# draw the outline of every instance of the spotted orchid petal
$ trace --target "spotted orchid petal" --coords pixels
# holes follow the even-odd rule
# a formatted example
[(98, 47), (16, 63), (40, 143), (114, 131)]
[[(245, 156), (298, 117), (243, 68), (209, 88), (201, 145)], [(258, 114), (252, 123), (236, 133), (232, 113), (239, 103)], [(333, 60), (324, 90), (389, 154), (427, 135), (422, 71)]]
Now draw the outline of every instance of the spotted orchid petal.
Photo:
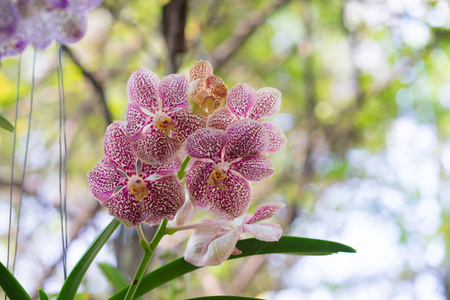
[(211, 227), (209, 228), (204, 228), (195, 230), (188, 242), (186, 247), (185, 258), (186, 261), (196, 266), (216, 266), (228, 259), (233, 252), (242, 232), (242, 227), (239, 227), (239, 229), (228, 231), (219, 227)]
[(235, 159), (265, 151), (268, 141), (268, 135), (264, 127), (256, 121), (249, 119), (243, 119), (232, 124), (226, 129), (229, 137), (228, 142), (225, 148), (226, 152), (226, 160), (231, 161)]
[(222, 150), (226, 143), (228, 139), (228, 135), (225, 131), (211, 128), (207, 128), (203, 129), (200, 129), (188, 137), (186, 144), (186, 150), (189, 156), (193, 158), (208, 158), (215, 161), (219, 158)]
[(287, 141), (287, 139), (283, 131), (277, 126), (270, 122), (262, 122), (261, 124), (266, 130), (268, 134), (268, 143), (267, 147), (265, 151), (268, 153), (272, 153), (277, 152), (283, 150), (286, 145)]
[(134, 102), (133, 101), (149, 110), (151, 112), (155, 112), (158, 108), (158, 93), (157, 91), (159, 80), (158, 76), (150, 70), (145, 68), (141, 68), (140, 70), (134, 72), (130, 77), (127, 84), (128, 98), (130, 102)]
[(54, 37), (55, 33), (55, 28), (52, 23), (53, 21), (53, 15), (44, 12), (42, 13), (32, 15), (24, 20), (22, 25), (24, 29), (27, 33), (27, 38), (29, 42), (38, 48), (42, 50), (48, 47), (51, 43)]
[(236, 117), (227, 107), (223, 107), (218, 109), (212, 114), (207, 117), (207, 119), (206, 126), (209, 127), (224, 130), (232, 123), (238, 120), (237, 119)]
[(177, 156), (173, 161), (168, 164), (162, 165), (151, 165), (143, 163), (142, 164), (142, 168), (141, 173), (142, 173), (144, 178), (145, 178), (151, 175), (155, 175), (162, 176), (176, 173), (178, 171), (181, 169), (181, 159)]
[(279, 210), (285, 206), (285, 204), (281, 203), (267, 203), (260, 205), (256, 210), (252, 218), (245, 222), (248, 224), (251, 224), (257, 222), (273, 217)]
[(232, 220), (240, 216), (246, 212), (249, 206), (251, 200), (252, 192), (251, 186), (248, 181), (233, 172), (229, 172), (226, 178), (221, 181), (226, 188), (220, 188), (207, 184), (206, 196), (204, 201), (208, 202), (209, 210), (212, 212), (216, 213), (226, 220)]
[(142, 135), (142, 131), (146, 125), (148, 125), (151, 121), (148, 115), (143, 112), (138, 104), (134, 102), (130, 102), (127, 109), (126, 113), (125, 118), (127, 122), (126, 129), (126, 134), (128, 139), (131, 144), (136, 143), (140, 139)]
[(244, 83), (240, 83), (235, 86), (229, 91), (227, 99), (227, 104), (231, 112), (235, 114), (239, 119), (246, 118), (248, 113), (254, 102), (256, 98), (256, 91), (251, 86)]
[(63, 9), (67, 8), (69, 4), (68, 0), (47, 0), (45, 1), (54, 7)]
[(9, 39), (7, 39), (3, 44), (0, 40), (0, 58), (5, 57), (11, 57), (19, 54), (22, 53), (29, 43), (27, 36), (25, 32), (21, 30), (19, 30)]
[(105, 156), (110, 158), (117, 163), (120, 168), (130, 174), (135, 173), (136, 158), (133, 154), (131, 147), (126, 137), (125, 132), (126, 127), (125, 122), (121, 121), (115, 121), (108, 126), (105, 135), (104, 148)]
[(162, 108), (168, 110), (177, 108), (188, 107), (187, 96), (188, 80), (186, 76), (179, 74), (173, 74), (162, 78), (159, 84), (158, 89), (162, 102)]
[(173, 221), (169, 224), (174, 227), (177, 226), (182, 226), (188, 224), (192, 219), (195, 213), (195, 208), (194, 204), (191, 199), (187, 197), (184, 204), (183, 205), (176, 215)]
[(180, 147), (180, 142), (172, 137), (165, 136), (164, 132), (158, 129), (152, 124), (150, 124), (149, 130), (145, 132), (142, 137), (139, 141), (131, 145), (133, 151), (138, 158), (143, 162), (149, 164), (156, 164), (158, 165), (167, 164), (174, 160)]
[(204, 210), (208, 209), (210, 205), (206, 198), (208, 190), (208, 179), (211, 173), (214, 169), (214, 163), (209, 163), (196, 160), (188, 169), (186, 176), (186, 184), (189, 194), (191, 198), (194, 202), (195, 206)]
[(93, 169), (94, 170), (88, 172), (87, 177), (91, 192), (95, 198), (102, 202), (110, 198), (113, 194), (116, 188), (120, 186), (121, 182), (124, 178), (117, 170), (117, 164), (113, 162), (110, 158), (105, 156), (97, 164)]
[(0, 1), (0, 45), (6, 42), (14, 35), (17, 29), (18, 25), (19, 14), (18, 13), (17, 6), (10, 1), (6, 1), (2, 0), (4, 1)]
[(230, 169), (238, 172), (246, 179), (250, 181), (261, 181), (268, 178), (272, 176), (275, 170), (268, 157), (261, 153), (256, 154), (248, 156), (234, 162), (230, 165)]
[(244, 227), (244, 232), (250, 233), (250, 234), (254, 235), (256, 239), (263, 241), (270, 242), (278, 241), (281, 238), (283, 230), (279, 224), (266, 224), (262, 223), (264, 224), (245, 224)]
[(266, 118), (271, 117), (278, 113), (281, 105), (281, 93), (277, 89), (269, 87), (259, 89), (256, 93), (256, 99), (254, 103), (249, 112), (249, 118), (256, 120), (262, 118)]
[(52, 25), (54, 32), (54, 36), (56, 40), (62, 43), (74, 43), (79, 41), (85, 35), (87, 28), (87, 19), (84, 13), (75, 12), (70, 10), (56, 10), (52, 12)]
[(144, 210), (148, 212), (148, 216), (145, 221), (151, 225), (158, 224), (162, 219), (171, 220), (173, 219), (178, 211), (182, 206), (184, 204), (185, 196), (183, 187), (176, 176), (172, 174), (173, 175), (164, 176), (154, 180), (147, 181), (148, 192), (149, 196), (144, 198), (143, 203)]
[(196, 62), (190, 70), (190, 80), (191, 82), (200, 78), (205, 79), (213, 74), (213, 68), (210, 62), (208, 61), (203, 61), (201, 60)]
[(122, 222), (127, 226), (131, 227), (135, 227), (144, 221), (148, 216), (148, 212), (142, 209), (142, 203), (136, 200), (136, 196), (132, 194), (128, 188), (122, 188), (118, 193), (113, 196), (108, 200), (102, 203), (108, 210), (109, 214), (120, 220)]
[(172, 118), (176, 124), (176, 128), (173, 134), (173, 138), (175, 138), (180, 144), (184, 142), (187, 138), (197, 130), (206, 126), (206, 117), (199, 115), (195, 115), (187, 108), (183, 108), (178, 110), (174, 111), (168, 113), (168, 116)]

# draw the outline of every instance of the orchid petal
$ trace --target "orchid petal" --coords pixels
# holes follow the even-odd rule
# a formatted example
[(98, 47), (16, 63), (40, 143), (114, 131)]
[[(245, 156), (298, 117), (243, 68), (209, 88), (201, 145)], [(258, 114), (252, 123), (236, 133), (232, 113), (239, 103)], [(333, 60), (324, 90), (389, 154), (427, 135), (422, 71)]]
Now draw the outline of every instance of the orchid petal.
[(133, 101), (151, 111), (151, 112), (155, 112), (158, 108), (158, 96), (157, 89), (159, 81), (158, 77), (155, 73), (150, 70), (145, 68), (141, 68), (140, 70), (134, 72), (130, 77), (128, 81), (127, 88), (128, 98), (131, 103)]
[(224, 130), (232, 123), (238, 120), (237, 119), (236, 117), (227, 107), (223, 107), (216, 110), (213, 114), (209, 115), (207, 119), (206, 126), (209, 127)]
[(191, 199), (187, 197), (184, 204), (183, 205), (176, 215), (174, 219), (171, 224), (174, 224), (171, 226), (182, 226), (189, 223), (192, 219), (195, 213), (195, 208), (194, 204)]
[(263, 241), (270, 242), (278, 241), (281, 238), (283, 230), (279, 224), (268, 224), (265, 223), (261, 224), (245, 224), (244, 227), (244, 232), (247, 232), (254, 235), (256, 239)]
[(72, 10), (80, 12), (84, 12), (92, 10), (98, 6), (104, 0), (68, 0), (69, 5), (67, 6)]
[(279, 151), (283, 150), (286, 145), (287, 141), (287, 139), (283, 131), (277, 126), (272, 123), (268, 122), (262, 122), (261, 125), (263, 125), (265, 128), (268, 134), (268, 144), (266, 149), (265, 152), (270, 153), (278, 152)]
[(119, 167), (128, 173), (131, 174), (135, 172), (136, 158), (133, 153), (130, 145), (126, 137), (125, 132), (126, 127), (125, 122), (121, 121), (115, 121), (107, 127), (105, 135), (104, 148), (105, 155), (111, 158), (115, 162), (119, 165)]
[(162, 219), (171, 220), (173, 219), (178, 211), (183, 205), (185, 198), (184, 189), (176, 175), (168, 175), (155, 180), (147, 181), (147, 183), (149, 198), (145, 197), (143, 201), (143, 209), (149, 214), (145, 221), (151, 225), (158, 224)]
[(130, 102), (127, 109), (125, 118), (127, 122), (126, 129), (126, 134), (128, 139), (131, 144), (136, 143), (140, 139), (142, 135), (142, 131), (145, 126), (150, 123), (148, 116), (141, 110), (139, 105), (134, 102)]
[(2, 0), (4, 1), (0, 1), (0, 45), (4, 43), (13, 36), (17, 29), (18, 25), (19, 16), (17, 6), (10, 1), (6, 1)]
[(136, 196), (131, 193), (128, 188), (124, 188), (121, 190), (107, 201), (102, 203), (108, 210), (109, 214), (120, 220), (122, 222), (127, 226), (131, 227), (135, 227), (141, 223), (149, 215), (142, 208), (141, 203), (136, 200)]
[(187, 98), (188, 80), (186, 76), (179, 74), (173, 74), (162, 78), (159, 84), (158, 89), (160, 97), (162, 101), (162, 108), (169, 110), (176, 108), (187, 107), (188, 105)]
[(174, 121), (176, 125), (176, 129), (173, 133), (173, 137), (179, 141), (179, 143), (183, 143), (189, 136), (199, 129), (206, 127), (206, 117), (199, 115), (195, 115), (187, 108), (183, 108), (169, 113), (168, 114)]
[(255, 213), (252, 218), (245, 222), (248, 224), (250, 224), (263, 220), (268, 219), (274, 216), (279, 210), (285, 206), (285, 204), (281, 203), (266, 203), (261, 205), (256, 209)]
[(247, 114), (254, 102), (256, 98), (256, 94), (255, 90), (251, 86), (244, 83), (240, 83), (235, 86), (229, 91), (227, 99), (227, 104), (231, 112), (233, 112), (239, 119), (247, 117)]
[(68, 1), (69, 0), (47, 0), (45, 1), (54, 7), (63, 9), (67, 8), (69, 4)]
[(53, 19), (54, 12), (50, 14), (44, 11), (40, 11), (32, 15), (27, 18), (22, 20), (23, 24), (20, 25), (27, 34), (27, 40), (31, 43), (36, 47), (42, 50), (48, 47), (51, 43), (54, 37), (55, 31), (56, 30), (52, 23)]
[(252, 191), (251, 186), (248, 181), (232, 172), (228, 172), (227, 178), (221, 180), (226, 188), (222, 189), (204, 182), (207, 186), (207, 190), (205, 199), (209, 204), (209, 211), (216, 213), (226, 220), (232, 220), (242, 215), (247, 211), (251, 201)]
[(87, 20), (85, 14), (68, 10), (56, 10), (52, 13), (51, 20), (51, 26), (53, 27), (55, 38), (58, 41), (62, 43), (74, 43), (82, 39), (86, 33), (87, 27)]
[(260, 89), (256, 92), (256, 99), (253, 105), (250, 110), (249, 114), (249, 118), (256, 120), (262, 118), (266, 118), (271, 117), (278, 113), (281, 105), (281, 92), (274, 88), (269, 87), (265, 87)]
[(213, 75), (208, 77), (207, 77), (205, 82), (207, 90), (210, 91), (208, 92), (218, 98), (226, 98), (228, 90), (228, 88), (225, 84), (223, 80), (219, 77)]
[(245, 157), (240, 160), (234, 162), (230, 165), (230, 169), (234, 170), (238, 172), (246, 179), (250, 181), (260, 181), (268, 178), (272, 176), (275, 170), (269, 159), (266, 155), (259, 153), (258, 154)]
[(200, 129), (188, 137), (186, 144), (186, 150), (189, 156), (193, 158), (208, 158), (214, 160), (220, 159), (220, 154), (222, 150), (228, 139), (228, 135), (225, 131), (216, 129), (208, 128)]
[(208, 61), (203, 61), (201, 60), (196, 62), (190, 70), (190, 80), (191, 82), (200, 78), (205, 79), (213, 74), (213, 69), (211, 63)]
[(268, 135), (264, 127), (256, 121), (249, 119), (243, 119), (232, 124), (226, 129), (229, 137), (227, 145), (225, 146), (226, 152), (226, 160), (231, 161), (238, 158), (264, 151), (266, 148), (268, 140)]
[(136, 156), (143, 162), (149, 164), (156, 164), (161, 165), (170, 163), (176, 156), (177, 152), (180, 147), (180, 142), (172, 137), (165, 136), (164, 132), (158, 129), (152, 124), (151, 124), (148, 130), (142, 137), (139, 141), (131, 146)]
[(105, 156), (100, 160), (92, 170), (88, 172), (87, 177), (91, 193), (95, 196), (94, 197), (102, 202), (110, 198), (113, 194), (116, 188), (120, 185), (121, 179), (125, 178), (117, 171), (117, 166), (109, 157)]
[(179, 157), (176, 157), (173, 161), (168, 164), (162, 165), (153, 165), (142, 163), (142, 167), (141, 174), (143, 174), (143, 178), (145, 178), (151, 175), (157, 175), (161, 176), (173, 174), (180, 170), (181, 166), (181, 161)]
[(208, 188), (208, 179), (211, 173), (214, 169), (214, 163), (210, 163), (199, 161), (195, 161), (190, 167), (186, 175), (186, 186), (188, 190), (190, 196), (194, 202), (195, 206), (204, 209), (208, 209), (210, 203), (206, 199), (207, 192)]
[(0, 58), (5, 57), (10, 57), (18, 55), (23, 52), (26, 47), (28, 46), (29, 42), (28, 40), (25, 32), (21, 30), (18, 30), (15, 35), (10, 38), (10, 39), (5, 41), (5, 43), (0, 43)]

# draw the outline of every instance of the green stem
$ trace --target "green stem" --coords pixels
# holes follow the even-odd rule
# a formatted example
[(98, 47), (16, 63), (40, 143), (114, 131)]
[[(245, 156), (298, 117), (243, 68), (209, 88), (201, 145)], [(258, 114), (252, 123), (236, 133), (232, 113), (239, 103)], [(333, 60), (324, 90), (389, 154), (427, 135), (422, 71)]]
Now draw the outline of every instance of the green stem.
[(177, 174), (178, 178), (181, 180), (182, 180), (185, 174), (185, 169), (190, 160), (190, 157), (188, 156), (187, 155), (183, 162), (181, 168)]
[(139, 285), (147, 267), (154, 252), (157, 246), (165, 234), (165, 230), (168, 222), (167, 220), (163, 220), (160, 225), (156, 234), (150, 244), (148, 242), (143, 233), (140, 224), (137, 228), (138, 234), (140, 238), (140, 244), (144, 250), (144, 254), (142, 258), (139, 266), (134, 277), (133, 281), (130, 286), (126, 295), (125, 300), (132, 300)]

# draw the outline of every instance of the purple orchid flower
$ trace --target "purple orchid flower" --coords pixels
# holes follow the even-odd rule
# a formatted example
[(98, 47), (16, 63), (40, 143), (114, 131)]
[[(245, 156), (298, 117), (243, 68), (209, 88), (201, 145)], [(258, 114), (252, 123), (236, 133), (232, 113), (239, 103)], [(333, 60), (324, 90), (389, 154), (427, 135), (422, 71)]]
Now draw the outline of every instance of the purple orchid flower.
[(186, 175), (186, 185), (191, 198), (198, 209), (211, 211), (218, 214), (226, 220), (233, 220), (246, 212), (251, 200), (252, 191), (249, 181), (260, 181), (269, 177), (274, 173), (274, 169), (266, 154), (262, 153), (266, 150), (268, 137), (265, 127), (256, 121), (249, 119), (243, 119), (228, 126), (226, 131), (211, 128), (199, 129), (187, 139), (185, 148), (189, 156), (194, 159)]
[(78, 41), (86, 34), (87, 24), (86, 12), (93, 9), (100, 4), (103, 0), (19, 0), (15, 2), (8, 0), (0, 0), (0, 57), (7, 57), (16, 55), (22, 53), (26, 46), (30, 43), (41, 49), (47, 48), (53, 40), (63, 43), (73, 43)]
[[(227, 126), (236, 121), (248, 118), (255, 120), (272, 117), (278, 113), (281, 103), (281, 94), (277, 89), (269, 87), (262, 88), (257, 91), (249, 85), (241, 83), (233, 87), (229, 92), (227, 97), (226, 106), (218, 109), (207, 118), (207, 127), (225, 130)], [(269, 135), (268, 147), (266, 149), (267, 154), (280, 151), (286, 146), (287, 139), (282, 130), (277, 126), (270, 122), (261, 122), (266, 129)]]
[(110, 214), (118, 219), (128, 226), (135, 227), (144, 222), (152, 225), (157, 224), (163, 219), (172, 220), (184, 202), (184, 190), (177, 177), (173, 174), (180, 169), (180, 160), (175, 160), (170, 164), (162, 166), (157, 166), (141, 163), (133, 153), (125, 134), (126, 123), (122, 121), (114, 121), (107, 129), (105, 136), (105, 155), (102, 159), (87, 176), (91, 191), (95, 198), (99, 200), (102, 205), (108, 208)]
[(165, 77), (160, 80), (156, 74), (145, 68), (141, 68), (140, 70), (133, 73), (128, 82), (128, 97), (130, 102), (126, 114), (126, 119), (127, 123), (126, 132), (128, 138), (137, 157), (147, 164), (166, 164), (173, 160), (177, 155), (179, 149), (188, 136), (195, 132), (197, 129), (205, 127), (206, 123), (205, 117), (192, 114), (188, 107), (187, 94), (188, 80), (185, 75), (178, 74), (170, 75)]
[(241, 224), (237, 226), (233, 223), (222, 221), (217, 221), (207, 220), (201, 223), (195, 225), (180, 227), (184, 229), (195, 228), (194, 232), (188, 242), (186, 247), (185, 258), (186, 261), (196, 266), (217, 266), (229, 258), (232, 254), (237, 255), (243, 253), (235, 247), (242, 234), (248, 233), (254, 235), (256, 239), (268, 242), (278, 241), (282, 234), (282, 229), (280, 225), (269, 223), (255, 224), (255, 223), (272, 217), (280, 209), (286, 205), (282, 204), (263, 204), (257, 208), (254, 215), (250, 214), (245, 215)]

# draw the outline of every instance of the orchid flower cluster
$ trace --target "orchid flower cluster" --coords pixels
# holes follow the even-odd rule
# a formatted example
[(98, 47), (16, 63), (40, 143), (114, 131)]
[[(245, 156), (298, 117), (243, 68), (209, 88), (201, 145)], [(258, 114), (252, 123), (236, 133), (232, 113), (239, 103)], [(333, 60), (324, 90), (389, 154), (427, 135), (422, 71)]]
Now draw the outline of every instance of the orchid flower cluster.
[[(105, 155), (88, 174), (90, 189), (95, 198), (108, 209), (109, 213), (127, 226), (138, 228), (142, 222), (151, 225), (159, 224), (163, 220), (171, 220), (165, 231), (172, 233), (180, 230), (195, 229), (186, 247), (185, 260), (196, 266), (219, 265), (231, 255), (241, 253), (236, 244), (243, 234), (250, 234), (263, 241), (276, 241), (281, 237), (282, 229), (278, 224), (256, 223), (272, 217), (284, 205), (271, 203), (260, 205), (253, 214), (247, 213), (252, 199), (251, 182), (261, 181), (273, 175), (274, 169), (268, 155), (283, 149), (286, 143), (286, 137), (280, 128), (270, 122), (260, 122), (261, 119), (272, 117), (280, 110), (281, 94), (277, 89), (267, 87), (257, 90), (246, 84), (238, 84), (229, 90), (223, 80), (213, 74), (213, 68), (209, 62), (199, 61), (190, 69), (190, 78), (180, 74), (169, 75), (161, 79), (150, 70), (143, 68), (133, 73), (129, 79), (127, 89), (129, 102), (124, 121), (114, 121), (106, 130), (104, 149)], [(198, 223), (190, 224), (196, 211), (212, 212), (217, 218), (203, 220)], [(185, 174), (184, 178), (178, 178), (176, 173)], [(232, 222), (241, 217), (240, 224)]]
[(73, 43), (78, 41), (86, 34), (87, 24), (86, 12), (92, 10), (102, 2), (102, 0), (19, 0), (15, 1), (9, 0), (0, 0), (0, 58), (14, 56), (22, 53), (29, 44), (33, 44), (37, 48), (42, 50), (48, 47), (53, 40), (63, 43)]

